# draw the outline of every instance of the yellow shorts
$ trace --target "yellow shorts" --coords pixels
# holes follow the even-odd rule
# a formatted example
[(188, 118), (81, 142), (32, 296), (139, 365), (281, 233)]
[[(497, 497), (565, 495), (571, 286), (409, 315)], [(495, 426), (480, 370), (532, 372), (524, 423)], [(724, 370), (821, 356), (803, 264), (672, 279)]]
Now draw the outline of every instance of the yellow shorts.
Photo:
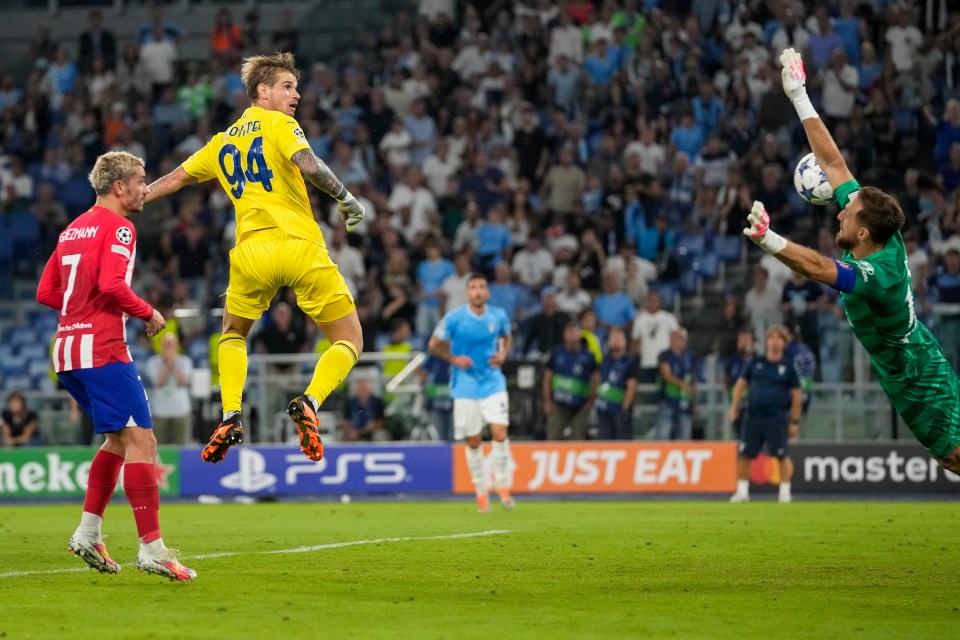
[(355, 302), (341, 274), (325, 248), (313, 242), (287, 234), (276, 228), (249, 233), (230, 253), (229, 285), (226, 294), (226, 309), (231, 314), (249, 319), (258, 319), (265, 311), (281, 286), (291, 287), (296, 294), (298, 306), (309, 316), (318, 322), (329, 322), (342, 318), (355, 310)]

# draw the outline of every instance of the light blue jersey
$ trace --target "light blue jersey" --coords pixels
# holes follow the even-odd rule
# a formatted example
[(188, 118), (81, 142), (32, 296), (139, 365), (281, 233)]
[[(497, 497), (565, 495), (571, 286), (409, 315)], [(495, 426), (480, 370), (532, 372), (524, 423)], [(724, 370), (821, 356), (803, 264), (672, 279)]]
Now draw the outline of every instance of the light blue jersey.
[(443, 317), (433, 334), (437, 339), (450, 342), (450, 353), (456, 356), (469, 356), (473, 362), (472, 366), (465, 370), (452, 366), (451, 393), (452, 398), (481, 399), (506, 390), (506, 379), (501, 370), (488, 364), (488, 360), (497, 352), (499, 337), (510, 335), (511, 325), (506, 313), (500, 308), (488, 304), (483, 314), (479, 316), (470, 311), (469, 305), (463, 305), (452, 310)]

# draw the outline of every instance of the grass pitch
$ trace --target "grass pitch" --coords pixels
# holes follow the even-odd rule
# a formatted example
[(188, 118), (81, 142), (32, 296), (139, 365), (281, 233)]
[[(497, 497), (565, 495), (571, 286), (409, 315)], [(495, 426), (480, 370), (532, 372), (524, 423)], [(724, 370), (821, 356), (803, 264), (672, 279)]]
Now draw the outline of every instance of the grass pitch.
[(0, 638), (274, 638), (509, 638), (900, 638), (951, 637), (960, 626), (960, 511), (956, 503), (802, 502), (782, 506), (765, 500), (744, 505), (679, 501), (524, 502), (521, 495), (516, 511), (480, 515), (467, 502), (331, 502), (241, 505), (164, 504), (160, 518), (168, 545), (182, 549), (184, 562), (200, 573), (195, 583), (179, 584), (135, 571), (136, 535), (130, 510), (121, 496), (107, 510), (105, 526), (111, 555), (125, 566), (119, 576), (94, 573), (66, 551), (67, 540), (78, 522), (80, 506), (0, 506)]

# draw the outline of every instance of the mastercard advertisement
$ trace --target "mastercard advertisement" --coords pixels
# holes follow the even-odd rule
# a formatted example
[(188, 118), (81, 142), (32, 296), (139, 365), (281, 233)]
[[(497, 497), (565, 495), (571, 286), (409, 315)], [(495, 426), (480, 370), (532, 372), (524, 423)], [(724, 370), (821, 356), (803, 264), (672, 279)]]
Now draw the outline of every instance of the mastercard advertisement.
[[(735, 442), (643, 442), (573, 442), (567, 443), (535, 442), (511, 442), (512, 461), (508, 481), (515, 493), (638, 493), (699, 493), (732, 492), (737, 484), (735, 475), (737, 451)], [(472, 494), (474, 490), (465, 459), (464, 445), (454, 445), (453, 450), (454, 493)], [(491, 487), (493, 478), (489, 442), (484, 444), (484, 469)]]

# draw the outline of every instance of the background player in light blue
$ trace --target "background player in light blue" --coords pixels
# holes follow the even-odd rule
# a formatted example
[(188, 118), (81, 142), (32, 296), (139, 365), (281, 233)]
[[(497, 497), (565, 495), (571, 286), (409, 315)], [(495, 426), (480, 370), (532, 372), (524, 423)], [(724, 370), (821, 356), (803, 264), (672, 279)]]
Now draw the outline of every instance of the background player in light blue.
[(501, 503), (507, 509), (513, 508), (514, 502), (506, 479), (510, 457), (507, 431), (509, 416), (506, 379), (500, 368), (510, 351), (512, 340), (510, 320), (502, 309), (487, 305), (489, 289), (486, 277), (472, 274), (467, 283), (467, 304), (449, 311), (441, 320), (429, 341), (428, 348), (431, 354), (453, 364), (450, 391), (453, 402), (454, 438), (467, 440), (466, 458), (469, 471), (476, 490), (478, 509), (483, 512), (489, 511), (488, 490), (484, 473), (481, 447), (483, 425), (488, 424), (491, 431), (494, 478)]

